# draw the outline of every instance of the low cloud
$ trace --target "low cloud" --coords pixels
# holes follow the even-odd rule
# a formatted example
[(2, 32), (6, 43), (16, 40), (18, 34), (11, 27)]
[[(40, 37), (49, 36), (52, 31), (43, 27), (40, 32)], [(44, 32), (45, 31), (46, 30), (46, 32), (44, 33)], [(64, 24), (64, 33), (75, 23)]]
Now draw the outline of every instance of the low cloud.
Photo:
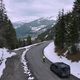
[(60, 10), (64, 9), (65, 11), (66, 12), (71, 10), (73, 5), (74, 0), (5, 0), (4, 2), (6, 7), (9, 18), (14, 22), (16, 21), (27, 20), (32, 20), (36, 18), (43, 17), (54, 16), (55, 19), (57, 15)]

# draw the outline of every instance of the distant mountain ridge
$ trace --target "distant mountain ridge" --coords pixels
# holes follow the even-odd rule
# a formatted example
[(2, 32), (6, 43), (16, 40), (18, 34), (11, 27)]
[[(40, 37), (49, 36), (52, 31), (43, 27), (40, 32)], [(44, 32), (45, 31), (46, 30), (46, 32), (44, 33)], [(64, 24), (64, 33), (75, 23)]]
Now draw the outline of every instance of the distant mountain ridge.
[(52, 27), (53, 27), (53, 26), (56, 22), (57, 21), (53, 20), (49, 17), (50, 18), (46, 17), (48, 18), (40, 18), (35, 20), (28, 23), (25, 23), (21, 25), (17, 28), (16, 29), (17, 37), (20, 38), (24, 38), (28, 36), (29, 35), (32, 37), (36, 37), (43, 32)]
[(13, 25), (15, 29), (18, 28), (26, 22), (13, 22)]

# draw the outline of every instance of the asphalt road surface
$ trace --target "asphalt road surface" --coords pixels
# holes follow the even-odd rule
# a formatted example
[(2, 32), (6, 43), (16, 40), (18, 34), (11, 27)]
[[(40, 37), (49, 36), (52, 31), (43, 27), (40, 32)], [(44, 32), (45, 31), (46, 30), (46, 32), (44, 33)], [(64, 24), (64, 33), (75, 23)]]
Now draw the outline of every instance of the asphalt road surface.
[(80, 80), (80, 79), (77, 78), (72, 75), (71, 74), (69, 78), (62, 78), (58, 77), (55, 73), (51, 72), (50, 69), (51, 62), (49, 62), (46, 58), (46, 60), (45, 64), (42, 60), (43, 52), (44, 48), (51, 42), (47, 42), (43, 43), (43, 44), (32, 47), (26, 54), (26, 59), (28, 60), (29, 66), (31, 70), (36, 77), (37, 79), (34, 80)]

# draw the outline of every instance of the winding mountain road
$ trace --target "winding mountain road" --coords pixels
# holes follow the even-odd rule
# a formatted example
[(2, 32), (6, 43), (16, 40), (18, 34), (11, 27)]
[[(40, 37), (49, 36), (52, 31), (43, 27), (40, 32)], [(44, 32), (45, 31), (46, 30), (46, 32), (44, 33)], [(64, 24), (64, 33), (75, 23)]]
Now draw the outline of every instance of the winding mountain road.
[[(45, 64), (42, 60), (43, 52), (44, 48), (51, 42), (45, 42), (39, 45), (35, 46), (33, 46), (26, 54), (26, 60), (28, 60), (29, 66), (33, 74), (36, 76), (37, 80), (80, 80), (72, 75), (71, 74), (69, 78), (61, 78), (57, 76), (57, 75), (50, 71), (50, 66), (51, 62), (49, 62), (46, 58), (46, 60)], [(35, 78), (35, 80), (36, 80), (36, 79)]]
[[(27, 62), (28, 67), (29, 67), (31, 74), (32, 72), (32, 77), (33, 75), (35, 79), (33, 80), (80, 80), (80, 79), (77, 78), (72, 75), (70, 75), (70, 78), (63, 78), (63, 79), (57, 76), (57, 75), (50, 71), (50, 68), (51, 62), (46, 59), (46, 60), (45, 64), (42, 59), (43, 55), (43, 52), (44, 48), (52, 41), (47, 41), (49, 42), (44, 42), (30, 48), (31, 49), (27, 52), (26, 53), (25, 58)], [(27, 78), (29, 77), (25, 74), (24, 73), (23, 64), (21, 62), (21, 57), (23, 53), (26, 49), (25, 48), (21, 49), (16, 51), (14, 51), (18, 54), (8, 59), (6, 63), (6, 67), (1, 78), (0, 79), (1, 80), (32, 80)]]

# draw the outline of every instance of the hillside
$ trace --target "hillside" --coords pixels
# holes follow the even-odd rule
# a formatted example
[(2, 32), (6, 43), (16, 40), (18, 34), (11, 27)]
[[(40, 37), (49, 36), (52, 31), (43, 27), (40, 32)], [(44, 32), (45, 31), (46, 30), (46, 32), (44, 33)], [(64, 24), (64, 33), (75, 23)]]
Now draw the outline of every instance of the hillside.
[(38, 35), (38, 38), (37, 36), (36, 41), (40, 41), (49, 40), (53, 40), (54, 38), (54, 30), (55, 26), (51, 27), (53, 28), (48, 29), (44, 32)]
[(23, 38), (28, 36), (29, 35), (32, 37), (37, 37), (37, 35), (38, 35), (50, 28), (54, 25), (56, 21), (54, 20), (49, 19), (51, 18), (39, 18), (39, 19), (32, 21), (28, 23), (24, 23), (24, 24), (17, 28), (16, 29), (17, 37), (19, 38)]

